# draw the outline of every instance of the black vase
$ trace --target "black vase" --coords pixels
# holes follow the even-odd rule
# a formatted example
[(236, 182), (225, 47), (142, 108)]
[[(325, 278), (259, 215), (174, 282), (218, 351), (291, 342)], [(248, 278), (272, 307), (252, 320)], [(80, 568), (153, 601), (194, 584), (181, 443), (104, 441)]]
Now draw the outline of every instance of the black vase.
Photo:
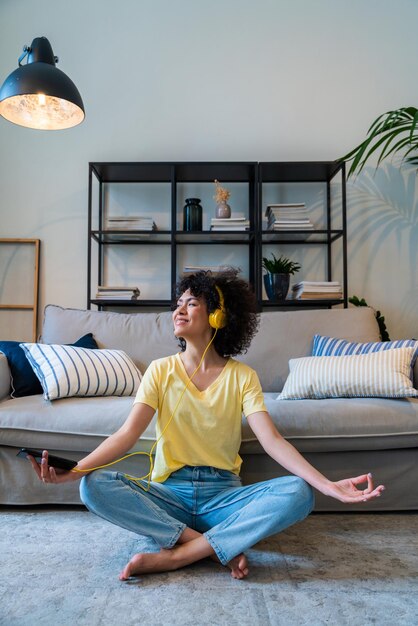
[(202, 231), (202, 211), (201, 200), (197, 198), (189, 198), (185, 200), (186, 203), (183, 210), (183, 231)]
[(290, 274), (276, 274), (268, 273), (264, 275), (264, 284), (267, 295), (269, 300), (274, 301), (282, 301), (286, 299), (288, 293), (290, 280)]

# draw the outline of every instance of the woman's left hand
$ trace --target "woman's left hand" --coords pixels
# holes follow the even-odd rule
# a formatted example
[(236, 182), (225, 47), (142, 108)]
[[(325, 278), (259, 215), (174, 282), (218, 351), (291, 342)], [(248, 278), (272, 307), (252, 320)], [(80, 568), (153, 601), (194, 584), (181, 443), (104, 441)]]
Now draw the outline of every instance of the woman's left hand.
[[(334, 482), (330, 482), (326, 490), (325, 495), (333, 497), (345, 503), (357, 503), (366, 502), (380, 496), (385, 488), (382, 484), (375, 488), (373, 484), (372, 476), (371, 473)], [(357, 487), (367, 483), (367, 487), (362, 490)]]

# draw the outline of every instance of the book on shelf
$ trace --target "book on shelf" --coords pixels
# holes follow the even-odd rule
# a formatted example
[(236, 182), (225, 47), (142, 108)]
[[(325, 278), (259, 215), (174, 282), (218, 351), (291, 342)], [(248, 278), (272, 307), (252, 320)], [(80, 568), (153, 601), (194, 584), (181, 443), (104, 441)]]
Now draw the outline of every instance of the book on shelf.
[(267, 218), (267, 230), (313, 230), (314, 228), (304, 203), (296, 203), (294, 204), (271, 204), (267, 205), (265, 214)]
[(113, 291), (111, 294), (107, 294), (100, 292), (101, 293), (97, 293), (95, 299), (98, 300), (112, 300), (119, 301), (117, 300), (132, 301), (136, 301), (140, 298), (131, 294), (120, 293), (116, 294)]
[(301, 203), (287, 204), (284, 203), (280, 204), (267, 204), (265, 214), (267, 218), (270, 214), (281, 215), (287, 215), (289, 214), (294, 215), (298, 215), (308, 213), (305, 203)]
[(293, 295), (293, 299), (304, 300), (338, 300), (342, 299), (342, 292), (329, 292), (323, 293), (317, 292), (315, 293), (303, 293), (299, 295)]
[(216, 266), (211, 266), (205, 265), (201, 266), (187, 265), (183, 268), (183, 273), (195, 273), (199, 271), (209, 271), (213, 273), (214, 274), (224, 271), (224, 270), (229, 268), (229, 266), (222, 266), (224, 265)]
[(301, 224), (306, 223), (311, 223), (311, 220), (307, 217), (296, 218), (293, 216), (287, 216), (285, 217), (278, 217), (271, 220), (274, 223), (292, 224), (293, 223)]
[(267, 225), (267, 230), (314, 230), (314, 225), (311, 223), (307, 223), (303, 222), (303, 223), (296, 222), (288, 223), (275, 222)]
[(143, 230), (150, 231), (157, 230), (157, 226), (152, 218), (147, 216), (123, 216), (119, 217), (108, 217), (106, 221), (106, 230)]
[(268, 209), (269, 207), (280, 208), (297, 208), (302, 207), (302, 208), (306, 206), (304, 202), (299, 202), (297, 203), (268, 203), (267, 205)]
[(249, 223), (249, 220), (245, 218), (240, 219), (226, 218), (211, 218), (211, 224), (214, 225), (232, 225), (232, 226), (236, 225), (240, 225)]
[(341, 283), (338, 281), (313, 281), (303, 280), (294, 284), (293, 287), (303, 287), (307, 289), (318, 290), (325, 288), (341, 288)]
[(342, 299), (342, 285), (337, 281), (302, 281), (292, 286), (291, 292), (293, 299)]
[(214, 231), (217, 230), (232, 230), (237, 231), (248, 230), (250, 226), (250, 221), (242, 214), (232, 214), (230, 218), (211, 218), (211, 223), (210, 230)]
[(97, 288), (96, 299), (111, 300), (111, 299), (118, 300), (137, 300), (140, 295), (140, 291), (138, 287), (116, 286), (111, 286), (99, 285)]
[(217, 225), (211, 225), (210, 231), (248, 231), (249, 229), (249, 223), (245, 225), (244, 224), (240, 225), (233, 224)]

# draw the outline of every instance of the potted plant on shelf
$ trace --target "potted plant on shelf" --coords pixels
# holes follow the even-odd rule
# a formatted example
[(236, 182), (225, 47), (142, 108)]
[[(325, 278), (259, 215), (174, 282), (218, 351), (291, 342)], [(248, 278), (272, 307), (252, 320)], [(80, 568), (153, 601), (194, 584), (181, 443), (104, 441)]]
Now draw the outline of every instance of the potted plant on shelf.
[(286, 299), (289, 288), (290, 277), (301, 269), (301, 265), (288, 259), (282, 255), (278, 259), (272, 252), (272, 260), (265, 257), (262, 258), (262, 266), (266, 273), (264, 276), (264, 286), (269, 300), (276, 301), (282, 301)]

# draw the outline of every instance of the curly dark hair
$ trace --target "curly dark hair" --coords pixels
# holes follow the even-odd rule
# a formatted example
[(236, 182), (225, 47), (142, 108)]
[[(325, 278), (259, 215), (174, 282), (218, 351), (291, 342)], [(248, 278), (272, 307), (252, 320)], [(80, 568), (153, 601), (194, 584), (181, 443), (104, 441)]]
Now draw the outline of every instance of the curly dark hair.
[[(246, 352), (258, 328), (259, 320), (255, 295), (250, 286), (245, 280), (237, 277), (239, 270), (233, 268), (229, 268), (215, 274), (210, 271), (200, 271), (182, 278), (176, 285), (176, 297), (178, 298), (188, 289), (194, 297), (203, 297), (207, 305), (208, 313), (215, 311), (220, 305), (220, 300), (215, 285), (219, 287), (222, 291), (227, 318), (227, 325), (218, 331), (213, 344), (218, 354), (223, 357), (236, 355)], [(179, 338), (180, 346), (183, 352), (186, 347), (186, 342), (183, 338)]]

